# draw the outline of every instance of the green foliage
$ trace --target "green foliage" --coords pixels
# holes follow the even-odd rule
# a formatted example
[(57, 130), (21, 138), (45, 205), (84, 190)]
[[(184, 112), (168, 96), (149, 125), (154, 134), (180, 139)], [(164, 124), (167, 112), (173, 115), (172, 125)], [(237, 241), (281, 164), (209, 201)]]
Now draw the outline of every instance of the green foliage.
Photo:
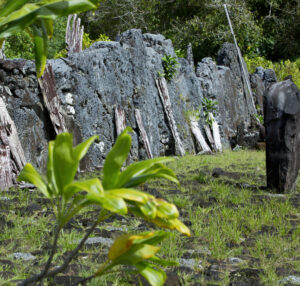
[[(80, 162), (92, 144), (98, 137), (94, 136), (73, 148), (72, 134), (66, 133), (59, 134), (54, 141), (49, 142), (47, 174), (45, 179), (35, 170), (31, 164), (27, 164), (21, 172), (18, 178), (19, 181), (26, 181), (33, 184), (48, 198), (52, 200), (57, 222), (57, 238), (60, 231), (71, 218), (88, 206), (99, 205), (102, 209), (97, 222), (98, 223), (110, 213), (117, 213), (123, 215), (130, 213), (164, 228), (174, 229), (186, 235), (190, 235), (189, 229), (178, 219), (179, 213), (176, 207), (164, 200), (134, 189), (133, 188), (153, 178), (163, 178), (178, 184), (179, 183), (174, 172), (162, 164), (173, 160), (169, 158), (159, 158), (133, 163), (121, 173), (121, 169), (127, 159), (131, 146), (131, 137), (128, 133), (132, 128), (127, 128), (118, 138), (114, 146), (107, 156), (103, 170), (103, 181), (95, 178), (78, 181), (74, 180)], [(167, 275), (159, 268), (159, 265), (167, 265), (166, 261), (159, 259), (156, 255), (160, 248), (156, 245), (168, 235), (161, 231), (133, 235), (127, 234), (117, 239), (114, 243), (109, 252), (107, 261), (103, 263), (93, 277), (100, 276), (104, 274), (113, 267), (117, 265), (125, 265), (134, 266), (140, 274), (144, 276), (151, 285), (163, 285)], [(48, 269), (46, 268), (43, 273), (47, 275)], [(51, 258), (47, 265), (51, 264)], [(56, 246), (54, 241), (53, 250)]]
[(24, 32), (18, 32), (7, 39), (5, 43), (5, 56), (8, 58), (22, 58), (32, 60), (34, 60), (35, 56), (34, 55), (34, 45), (32, 41), (32, 39), (28, 33)]
[(176, 74), (178, 70), (178, 66), (179, 64), (176, 58), (171, 55), (165, 55), (162, 59), (163, 69), (164, 67), (164, 72), (163, 74), (165, 78), (169, 81), (171, 81), (174, 77)]
[(48, 51), (48, 39), (53, 36), (53, 30), (54, 20), (60, 16), (64, 16), (89, 10), (96, 8), (100, 0), (69, 0), (65, 1), (59, 0), (49, 0), (39, 1), (36, 3), (29, 3), (29, 0), (2, 0), (0, 3), (0, 48), (4, 41), (4, 39), (23, 31), (30, 27), (34, 45), (37, 76), (41, 76), (45, 68)]
[(211, 127), (213, 123), (213, 120), (210, 114), (215, 115), (217, 110), (216, 106), (218, 105), (218, 102), (215, 100), (210, 99), (205, 97), (203, 97), (202, 102), (203, 112), (206, 124)]
[(104, 34), (100, 34), (98, 38), (94, 40), (91, 39), (89, 34), (88, 33), (84, 33), (83, 38), (82, 44), (82, 48), (83, 50), (89, 47), (94, 43), (100, 41), (110, 41), (109, 37), (108, 36)]
[(175, 52), (177, 57), (180, 58), (185, 58), (186, 52), (184, 50), (180, 49), (176, 49)]
[[(88, 13), (83, 19), (83, 23), (93, 39), (97, 38), (99, 34), (104, 32), (113, 39), (117, 34), (133, 27), (142, 29), (143, 32), (160, 33), (172, 40), (176, 49), (186, 50), (188, 43), (192, 43), (195, 60), (199, 61), (204, 57), (210, 56), (214, 57), (224, 42), (233, 41), (223, 6), (224, 1), (217, 0), (184, 0), (168, 1), (154, 0), (150, 1), (144, 0), (106, 0), (95, 14)], [(298, 1), (292, 1), (274, 0), (270, 1), (254, 0), (226, 0), (227, 5), (239, 46), (243, 54), (248, 53), (267, 57), (275, 60), (291, 58), (299, 55), (300, 45), (300, 22)]]
[(275, 71), (278, 81), (280, 81), (284, 80), (287, 76), (292, 75), (293, 82), (300, 88), (300, 59), (297, 59), (297, 60), (293, 62), (289, 60), (277, 62), (273, 62), (262, 57), (253, 57), (245, 56), (245, 61), (247, 65), (247, 67), (250, 73), (253, 73), (257, 67), (261, 66), (266, 69), (272, 69)]

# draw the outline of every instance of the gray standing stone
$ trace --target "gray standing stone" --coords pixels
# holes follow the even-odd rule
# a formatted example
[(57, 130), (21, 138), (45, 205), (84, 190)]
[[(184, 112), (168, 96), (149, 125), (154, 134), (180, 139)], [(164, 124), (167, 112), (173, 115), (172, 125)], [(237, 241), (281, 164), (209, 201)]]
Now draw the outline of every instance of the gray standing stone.
[(271, 85), (264, 94), (264, 106), (266, 137), (267, 186), (271, 189), (275, 189), (280, 193), (293, 191), (295, 187), (300, 166), (300, 92), (296, 85), (291, 80), (288, 80)]

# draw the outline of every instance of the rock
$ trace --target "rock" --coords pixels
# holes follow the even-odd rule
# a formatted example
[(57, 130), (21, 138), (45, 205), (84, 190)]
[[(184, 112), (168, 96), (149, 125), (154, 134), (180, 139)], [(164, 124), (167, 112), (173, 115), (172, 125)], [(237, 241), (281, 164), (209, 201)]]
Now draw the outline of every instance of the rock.
[(269, 87), (264, 94), (264, 110), (265, 118), (266, 140), (266, 150), (267, 184), (268, 188), (273, 189), (280, 193), (289, 192), (293, 191), (296, 185), (296, 183), (300, 166), (300, 92), (296, 85), (291, 80), (276, 83)]
[(201, 270), (203, 269), (203, 266), (201, 265), (201, 261), (200, 261), (197, 259), (190, 258), (190, 259), (181, 258), (177, 261), (179, 262), (180, 266), (185, 267), (187, 267), (194, 270), (194, 269)]
[(98, 244), (104, 245), (108, 247), (110, 247), (113, 243), (115, 241), (109, 238), (99, 237), (90, 237), (92, 238), (88, 238), (85, 243), (87, 245), (100, 245)]
[[(116, 133), (114, 109), (116, 105), (122, 106), (126, 117), (126, 125), (133, 127), (132, 139), (131, 160), (145, 159), (147, 153), (137, 127), (135, 109), (140, 110), (144, 127), (148, 136), (150, 149), (154, 157), (165, 155), (176, 155), (175, 142), (161, 102), (155, 82), (158, 72), (163, 72), (162, 57), (168, 53), (176, 58), (172, 42), (161, 35), (144, 34), (139, 30), (134, 29), (121, 34), (117, 42), (98, 42), (82, 52), (73, 54), (66, 59), (50, 60), (55, 76), (56, 88), (68, 131), (73, 133), (75, 145), (95, 134), (100, 135), (100, 141), (92, 145), (81, 165), (81, 170), (90, 170), (101, 169), (106, 156), (116, 140)], [(195, 155), (196, 148), (187, 117), (188, 112), (201, 109), (203, 94), (219, 102), (217, 120), (219, 124), (223, 147), (229, 148), (237, 135), (238, 128), (244, 121), (246, 130), (251, 124), (251, 107), (248, 102), (247, 91), (235, 48), (228, 44), (223, 47), (218, 57), (219, 67), (209, 59), (204, 59), (198, 67), (196, 76), (192, 62), (192, 52), (189, 48), (188, 59), (177, 59), (179, 63), (175, 78), (168, 83), (168, 90), (175, 121), (185, 151)], [(42, 171), (46, 169), (48, 142), (54, 139), (56, 135), (42, 97), (35, 74), (35, 66), (32, 61), (20, 60), (0, 60), (0, 92), (6, 103), (9, 114), (15, 122), (26, 160)], [(203, 119), (198, 122), (203, 128)]]
[(23, 260), (25, 261), (34, 260), (37, 258), (34, 256), (30, 253), (15, 252), (17, 253), (13, 253), (13, 257), (18, 260)]
[(285, 277), (281, 280), (279, 280), (279, 284), (282, 285), (300, 285), (300, 277), (292, 275)]

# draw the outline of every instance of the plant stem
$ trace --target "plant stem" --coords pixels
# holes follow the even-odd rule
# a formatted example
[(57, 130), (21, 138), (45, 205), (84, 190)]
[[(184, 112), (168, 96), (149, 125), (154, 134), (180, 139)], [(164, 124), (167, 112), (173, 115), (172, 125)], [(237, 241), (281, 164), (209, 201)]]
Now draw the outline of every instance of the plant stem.
[(97, 220), (87, 232), (78, 245), (68, 256), (62, 265), (50, 271), (49, 270), (51, 263), (57, 248), (57, 244), (59, 233), (61, 229), (60, 227), (57, 227), (54, 241), (50, 256), (49, 257), (44, 270), (39, 274), (31, 277), (22, 281), (22, 282), (17, 285), (19, 286), (23, 286), (28, 285), (31, 283), (35, 283), (39, 281), (42, 281), (44, 278), (53, 277), (67, 268), (69, 264), (78, 253), (79, 251), (82, 247), (87, 239), (94, 230), (99, 223), (104, 220), (111, 216), (111, 214), (104, 210), (102, 210)]
[(90, 235), (94, 230), (99, 223), (104, 220), (108, 218), (112, 214), (107, 214), (106, 211), (102, 211), (100, 214), (98, 219), (97, 220), (87, 232), (78, 245), (67, 257), (62, 265), (47, 273), (46, 277), (53, 277), (59, 273), (63, 271), (67, 268), (69, 264), (75, 257), (86, 241)]
[(53, 244), (50, 255), (47, 261), (44, 269), (40, 274), (36, 275), (24, 280), (19, 284), (17, 285), (22, 286), (29, 285), (29, 284), (34, 282), (41, 281), (45, 278), (48, 272), (55, 253), (57, 249), (57, 245), (59, 234), (61, 230), (61, 226), (57, 226), (55, 232), (55, 234)]
[[(84, 278), (77, 283), (76, 286), (81, 284), (82, 286), (86, 285), (86, 281), (87, 282), (91, 280), (96, 277), (102, 276), (104, 274), (109, 274), (104, 272), (113, 266), (113, 263), (109, 261), (105, 261), (98, 270), (97, 272), (92, 275), (88, 277)], [(116, 272), (120, 272), (118, 271), (113, 271), (109, 273)]]

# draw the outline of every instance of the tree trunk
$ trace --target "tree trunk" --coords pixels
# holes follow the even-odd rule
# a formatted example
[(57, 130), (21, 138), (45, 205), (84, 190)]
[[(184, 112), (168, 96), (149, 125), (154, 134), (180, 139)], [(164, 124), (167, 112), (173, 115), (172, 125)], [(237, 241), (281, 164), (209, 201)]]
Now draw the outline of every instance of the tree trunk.
[(135, 109), (135, 115), (136, 119), (140, 134), (142, 138), (147, 154), (149, 159), (153, 158), (153, 156), (151, 150), (150, 145), (146, 131), (145, 131), (141, 115), (139, 109)]
[(165, 112), (167, 116), (172, 133), (177, 147), (180, 155), (183, 156), (185, 153), (185, 151), (177, 129), (176, 122), (175, 122), (171, 106), (171, 102), (169, 96), (166, 79), (162, 77), (157, 80), (156, 79), (156, 83), (159, 93), (161, 99), (164, 107)]
[(56, 85), (54, 75), (52, 68), (52, 67), (49, 63), (46, 67), (43, 75), (42, 78), (38, 79), (39, 83), (43, 96), (44, 103), (49, 113), (51, 121), (53, 125), (56, 134), (61, 134), (59, 133), (67, 132), (66, 124), (63, 116), (61, 112), (61, 109), (58, 96), (56, 90)]

